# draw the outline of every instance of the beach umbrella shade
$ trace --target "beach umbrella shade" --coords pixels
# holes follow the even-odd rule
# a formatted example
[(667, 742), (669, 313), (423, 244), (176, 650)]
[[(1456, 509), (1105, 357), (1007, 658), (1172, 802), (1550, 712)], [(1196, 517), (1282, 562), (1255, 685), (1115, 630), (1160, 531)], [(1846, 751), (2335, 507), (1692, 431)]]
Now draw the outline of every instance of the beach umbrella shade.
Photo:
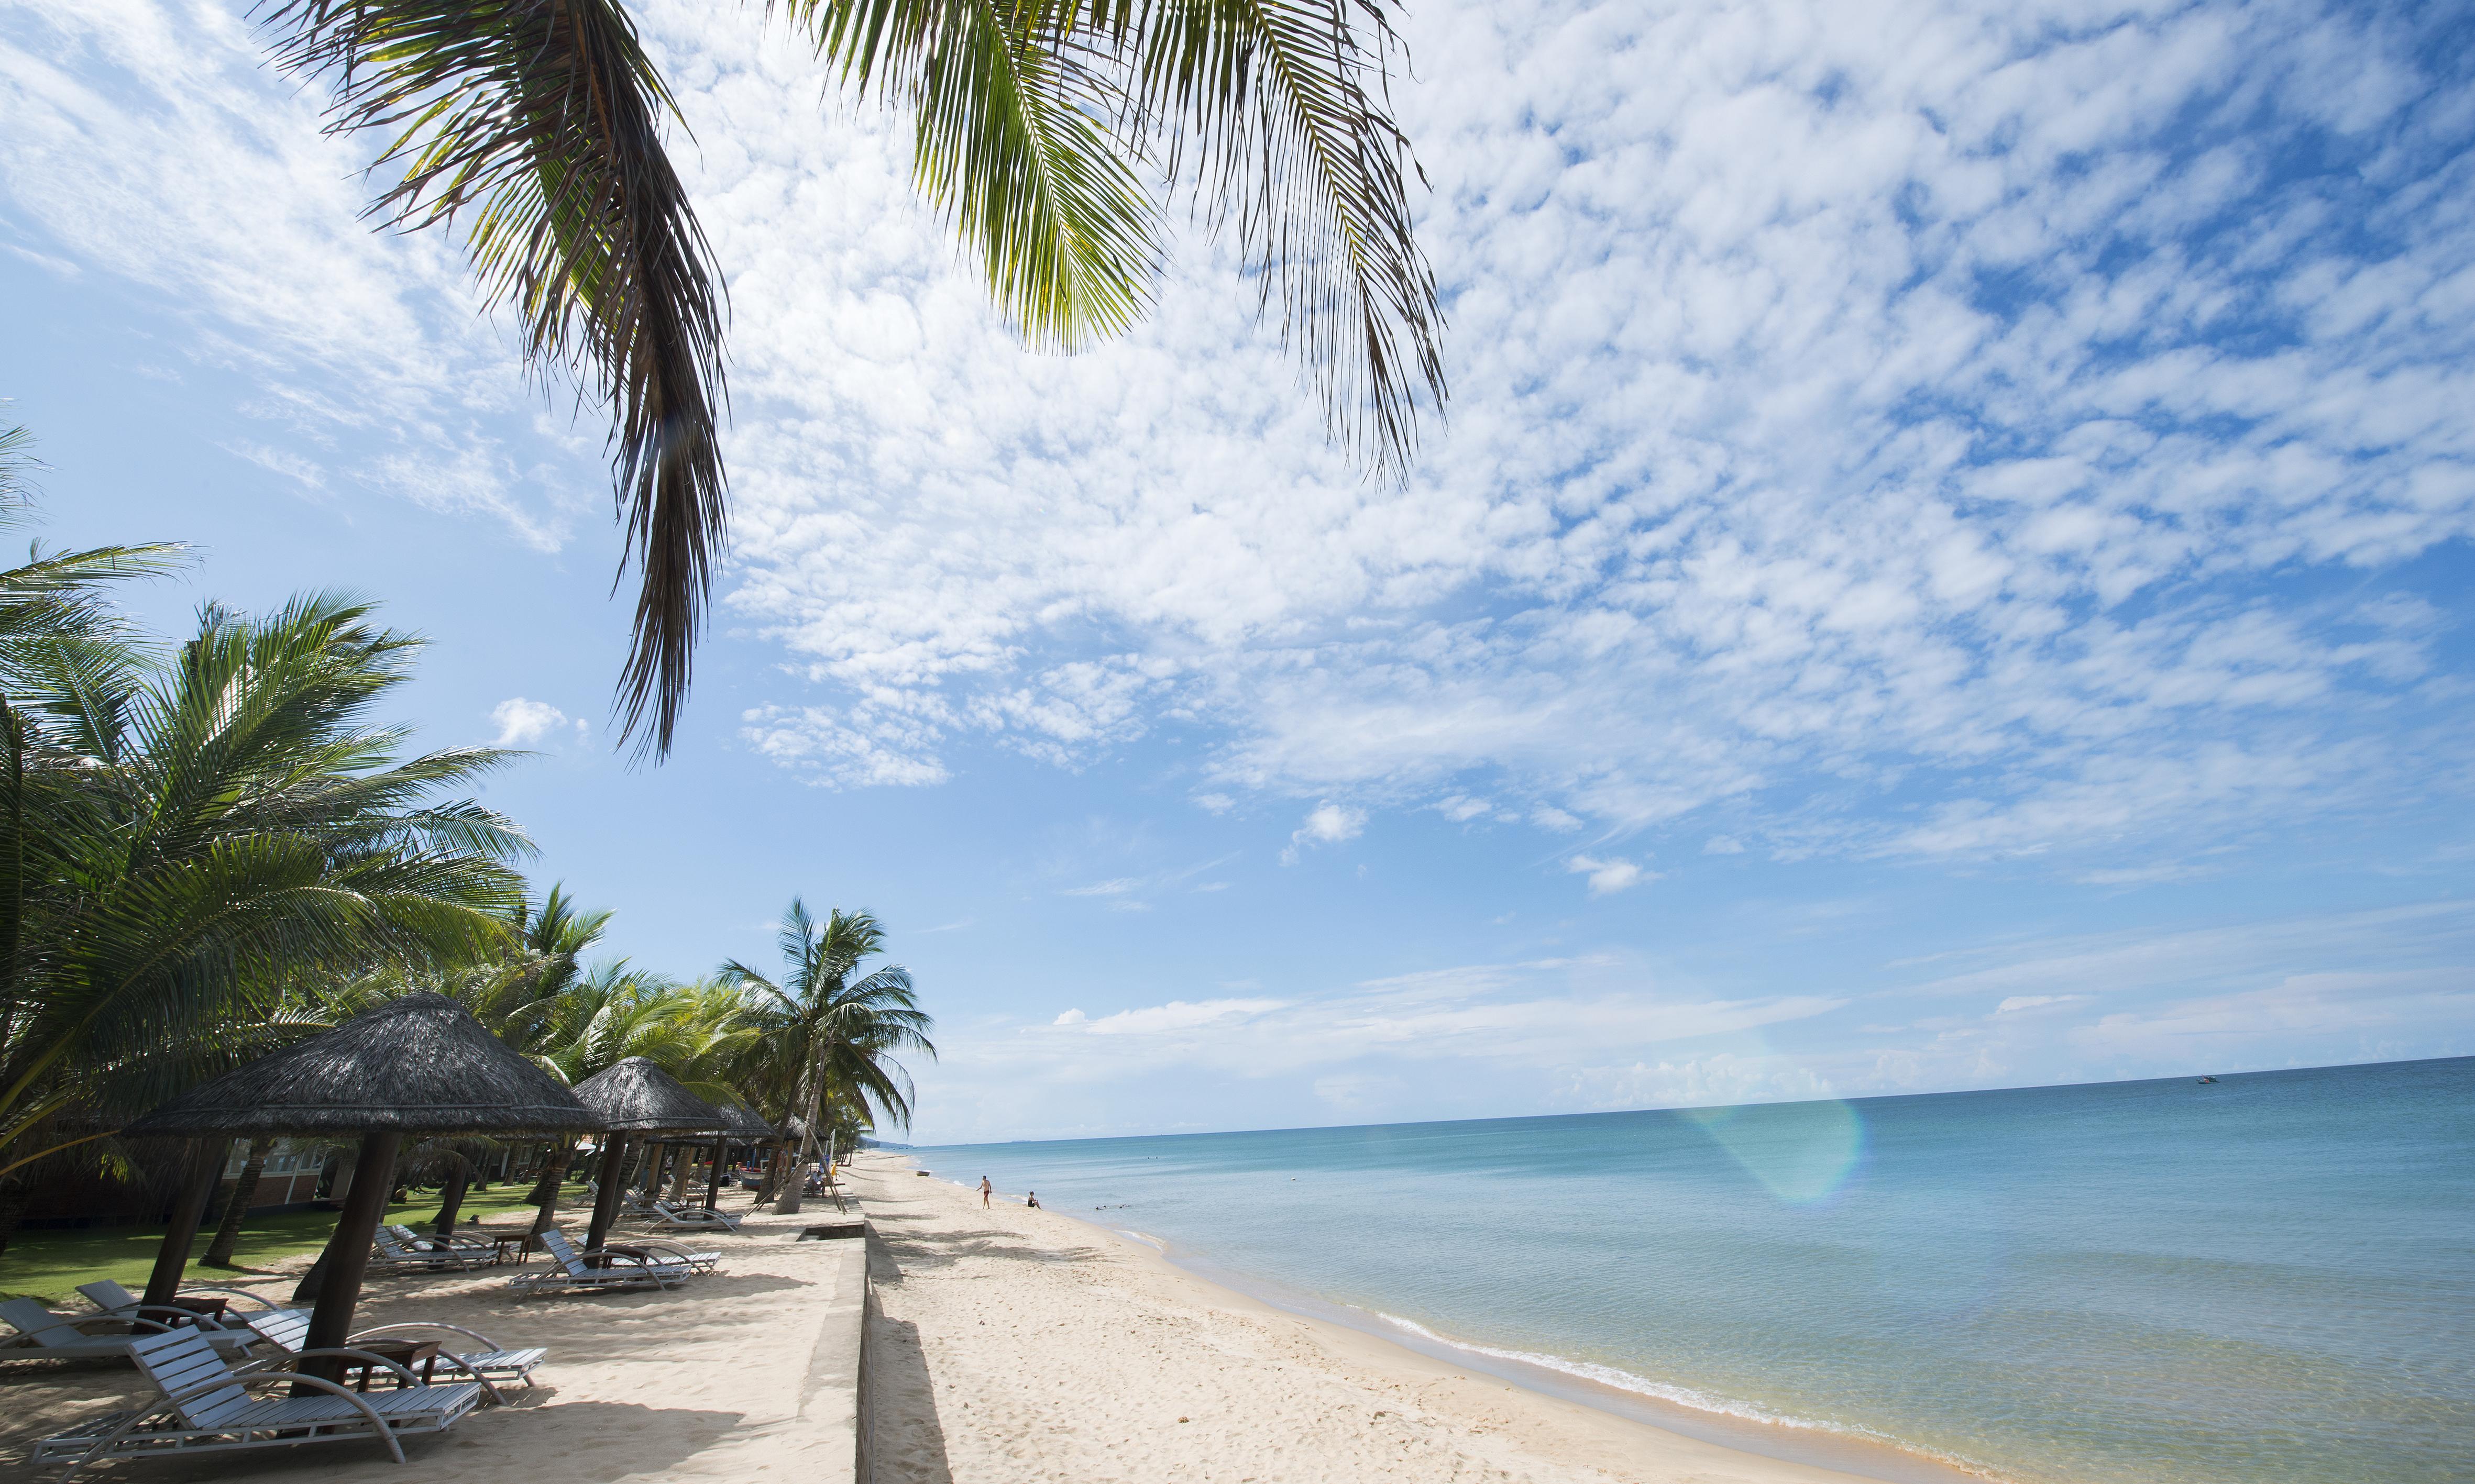
[(603, 1150), (595, 1205), (586, 1244), (588, 1251), (602, 1246), (617, 1216), (621, 1166), (629, 1141), (662, 1134), (711, 1133), (723, 1128), (723, 1113), (693, 1093), (648, 1058), (626, 1058), (575, 1084), (574, 1095), (601, 1119), (611, 1134)]
[[(124, 1128), (123, 1136), (206, 1139), (218, 1154), (234, 1135), (359, 1138), (361, 1144), (340, 1217), (323, 1261), (330, 1265), (306, 1341), (308, 1348), (341, 1347), (348, 1333), (377, 1227), (383, 1214), (400, 1142), (407, 1134), (510, 1136), (567, 1135), (602, 1129), (601, 1120), (566, 1086), (507, 1046), (451, 999), (425, 991), (391, 1000), (326, 1032), (202, 1084)], [(187, 1234), (176, 1228), (157, 1267), (176, 1288), (196, 1223), (193, 1213)]]

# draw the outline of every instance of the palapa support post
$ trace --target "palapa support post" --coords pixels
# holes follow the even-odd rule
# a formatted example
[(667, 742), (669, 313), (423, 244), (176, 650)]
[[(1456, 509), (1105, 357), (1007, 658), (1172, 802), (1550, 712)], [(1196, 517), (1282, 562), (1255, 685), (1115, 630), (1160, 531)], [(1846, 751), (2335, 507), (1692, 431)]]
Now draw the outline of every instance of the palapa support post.
[(602, 1162), (603, 1176), (597, 1187), (597, 1194), (585, 1247), (588, 1252), (601, 1248), (616, 1219), (621, 1195), (619, 1171), (625, 1167), (620, 1162), (627, 1152), (625, 1135), (614, 1133), (609, 1136)]
[(166, 1304), (177, 1295), (197, 1232), (229, 1152), (229, 1138), (190, 1140), (185, 1177), (172, 1213), (172, 1217), (142, 1297), (144, 1303)]
[(712, 1149), (711, 1171), (704, 1202), (704, 1208), (709, 1211), (716, 1209), (727, 1150), (727, 1138), (717, 1140)]
[[(305, 1349), (339, 1348), (346, 1344), (376, 1231), (384, 1213), (402, 1135), (391, 1131), (364, 1134), (343, 1208), (327, 1252), (331, 1267), (310, 1319)], [(332, 1360), (324, 1362), (326, 1379), (339, 1379), (340, 1372)]]

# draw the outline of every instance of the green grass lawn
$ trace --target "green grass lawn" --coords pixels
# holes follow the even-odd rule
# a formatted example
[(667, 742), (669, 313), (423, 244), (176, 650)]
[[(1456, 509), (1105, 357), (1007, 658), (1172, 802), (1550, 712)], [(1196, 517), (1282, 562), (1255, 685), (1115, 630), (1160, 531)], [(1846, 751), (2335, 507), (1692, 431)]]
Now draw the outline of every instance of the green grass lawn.
[[(164, 1229), (156, 1227), (119, 1227), (68, 1230), (20, 1230), (0, 1258), (0, 1299), (31, 1295), (64, 1312), (83, 1305), (77, 1285), (112, 1277), (134, 1290), (141, 1289), (152, 1270)], [(206, 1268), (195, 1259), (211, 1240), (211, 1229), (199, 1233), (186, 1277), (193, 1281), (229, 1281), (267, 1271), (281, 1259), (320, 1251), (332, 1229), (337, 1214), (330, 1211), (271, 1213), (245, 1220), (233, 1255), (233, 1269)], [(459, 1214), (459, 1228), (477, 1219), (511, 1224), (517, 1212), (529, 1213), (528, 1183), (521, 1180), (468, 1194)], [(415, 1192), (413, 1201), (389, 1206), (384, 1222), (425, 1226), (436, 1216), (440, 1202), (437, 1192)], [(562, 1194), (563, 1207), (582, 1204), (582, 1185), (571, 1184)]]

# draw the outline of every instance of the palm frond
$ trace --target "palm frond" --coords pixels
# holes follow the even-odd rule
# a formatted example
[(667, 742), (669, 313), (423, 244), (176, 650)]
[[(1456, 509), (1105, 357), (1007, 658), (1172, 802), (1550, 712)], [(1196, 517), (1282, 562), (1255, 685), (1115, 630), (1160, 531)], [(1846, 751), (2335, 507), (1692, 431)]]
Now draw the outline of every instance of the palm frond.
[(910, 0), (865, 0), (852, 5), (795, 5), (793, 13), (812, 26), (819, 52), (865, 95), (873, 83), (915, 114), (915, 185), (947, 212), (1001, 306), (1035, 348), (1070, 352), (1129, 328), (1145, 310), (1158, 265), (1156, 207), (1123, 147), (1105, 125), (1127, 106), (1115, 76), (1030, 29), (1037, 11), (1006, 0), (930, 4)]
[(617, 694), (622, 738), (655, 757), (668, 752), (692, 676), (693, 653), (726, 529), (725, 478), (717, 435), (723, 395), (722, 280), (661, 138), (676, 109), (617, 0), (283, 0), (266, 15), (287, 69), (333, 81), (332, 130), (378, 130), (390, 140), (378, 166), (402, 173), (372, 211), (404, 230), (460, 221), (483, 291), (520, 315), (530, 362), (564, 369), (611, 407), (615, 492), (625, 535), (620, 572), (640, 572), (630, 648)]
[(1407, 180), (1418, 170), (1406, 135), (1391, 117), (1385, 92), (1397, 41), (1391, 0), (1044, 0), (1052, 32), (1079, 23), (1123, 50), (1142, 121), (1161, 142), (1170, 176), (1191, 182), (1208, 222), (1233, 227), (1267, 307), (1277, 287), (1283, 338), (1301, 355), (1337, 438), (1383, 469), (1403, 472), (1415, 450), (1420, 394), (1439, 407), (1448, 396), (1439, 343), (1444, 318), (1433, 268), (1415, 240)]

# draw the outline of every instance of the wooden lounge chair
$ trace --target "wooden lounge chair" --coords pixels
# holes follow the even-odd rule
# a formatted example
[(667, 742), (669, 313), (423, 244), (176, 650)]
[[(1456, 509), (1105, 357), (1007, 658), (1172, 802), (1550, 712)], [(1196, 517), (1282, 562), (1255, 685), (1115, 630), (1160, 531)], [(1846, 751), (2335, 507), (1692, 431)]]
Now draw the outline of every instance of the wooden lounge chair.
[(495, 1249), (453, 1249), (446, 1251), (426, 1251), (408, 1247), (397, 1237), (391, 1229), (380, 1228), (374, 1234), (375, 1251), (371, 1267), (380, 1272), (454, 1272), (498, 1265), (500, 1258)]
[(730, 1215), (691, 1204), (655, 1201), (651, 1204), (649, 1215), (669, 1226), (694, 1229), (737, 1231), (744, 1217)]
[[(137, 1316), (56, 1314), (33, 1297), (0, 1302), (0, 1318), (15, 1332), (0, 1343), (0, 1356), (23, 1359), (128, 1358), (135, 1341), (173, 1330), (176, 1326)], [(257, 1338), (248, 1331), (180, 1326), (208, 1337), (211, 1346), (239, 1352)]]
[[(106, 1315), (116, 1318), (147, 1317), (169, 1326), (188, 1322), (194, 1317), (176, 1302), (166, 1305), (150, 1305), (115, 1279), (104, 1279), (79, 1285), (77, 1291)], [(192, 1295), (209, 1294), (248, 1299), (263, 1309), (275, 1309), (276, 1305), (262, 1295), (244, 1288), (207, 1284), (184, 1285), (174, 1300)], [(214, 1327), (236, 1329), (242, 1327), (237, 1315), (231, 1315)]]
[[(358, 1347), (369, 1341), (391, 1339), (424, 1340), (448, 1332), (468, 1338), (478, 1348), (461, 1351), (452, 1350), (443, 1340), (437, 1355), (438, 1363), (482, 1385), (494, 1399), (499, 1399), (494, 1382), (519, 1380), (530, 1389), (529, 1372), (547, 1357), (543, 1348), (507, 1350), (478, 1331), (443, 1322), (403, 1322), (357, 1331), (347, 1338), (346, 1347)], [(306, 1339), (310, 1315), (306, 1310), (280, 1309), (249, 1316), (248, 1326), (282, 1354), (299, 1354)]]
[(579, 1252), (560, 1229), (551, 1228), (542, 1234), (542, 1243), (553, 1265), (546, 1272), (522, 1274), (510, 1279), (510, 1288), (520, 1293), (556, 1291), (564, 1289), (617, 1290), (651, 1287), (664, 1288), (685, 1280), (698, 1271), (680, 1256), (670, 1256), (662, 1244), (639, 1244)]
[[(396, 1373), (400, 1389), (360, 1394), (329, 1379), (289, 1370), (299, 1354), (233, 1369), (217, 1353), (205, 1330), (182, 1328), (135, 1337), (132, 1357), (159, 1392), (134, 1409), (101, 1415), (37, 1443), (32, 1462), (67, 1462), (53, 1484), (62, 1484), (88, 1464), (110, 1458), (284, 1447), (368, 1437), (381, 1440), (399, 1464), (404, 1461), (400, 1436), (445, 1432), (482, 1402), (484, 1387), (469, 1382), (424, 1385), (401, 1367), (373, 1354), (346, 1350), (307, 1351), (306, 1355), (338, 1355)], [(318, 1394), (251, 1397), (251, 1388), (305, 1388)]]

